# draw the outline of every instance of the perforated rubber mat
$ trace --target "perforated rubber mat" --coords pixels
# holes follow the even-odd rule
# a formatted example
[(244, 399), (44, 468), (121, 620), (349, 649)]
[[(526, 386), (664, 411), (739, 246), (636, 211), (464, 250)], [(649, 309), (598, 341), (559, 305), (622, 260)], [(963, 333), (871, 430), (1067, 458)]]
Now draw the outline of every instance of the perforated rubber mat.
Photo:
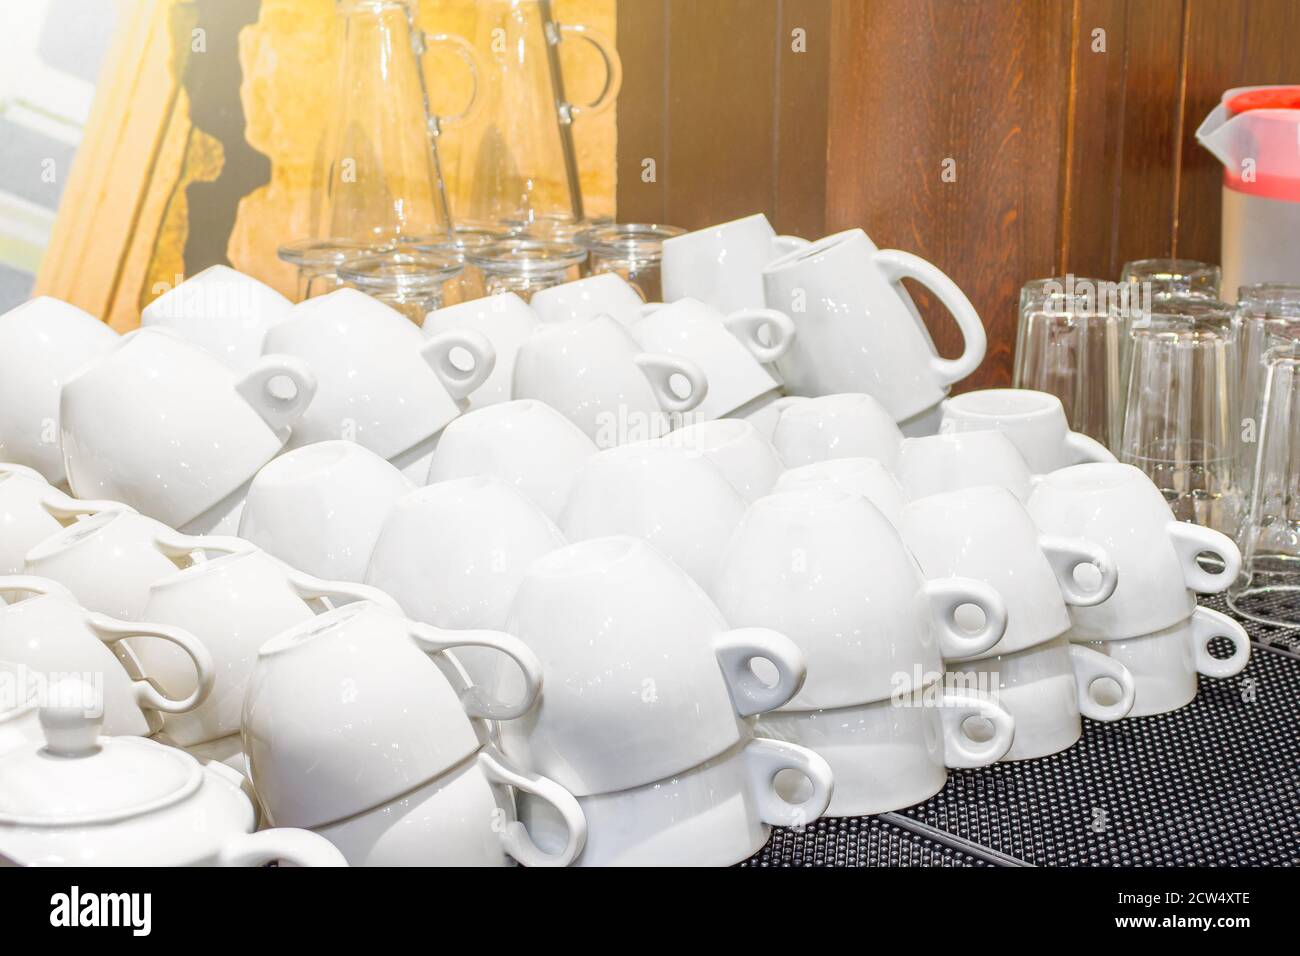
[[(1103, 724), (1086, 720), (1083, 739), (1065, 752), (1043, 759), (952, 773), (945, 789), (925, 803), (884, 817), (822, 820), (800, 832), (776, 831), (768, 845), (745, 865), (757, 866), (1043, 865), (1048, 866), (1256, 866), (1300, 865), (1300, 656), (1284, 648), (1300, 646), (1300, 630), (1278, 630), (1242, 621), (1257, 643), (1246, 671), (1227, 680), (1203, 679), (1195, 702), (1173, 713)], [(1221, 599), (1205, 599), (1205, 603), (1224, 610)]]
[[(1300, 652), (1300, 627), (1281, 627), (1257, 622), (1235, 614), (1222, 595), (1203, 595), (1200, 599), (1202, 604), (1228, 614), (1241, 622), (1253, 640), (1265, 644)], [(1257, 600), (1251, 608), (1252, 613), (1261, 612), (1269, 616), (1300, 620), (1300, 608), (1293, 597), (1280, 597), (1272, 600)]]

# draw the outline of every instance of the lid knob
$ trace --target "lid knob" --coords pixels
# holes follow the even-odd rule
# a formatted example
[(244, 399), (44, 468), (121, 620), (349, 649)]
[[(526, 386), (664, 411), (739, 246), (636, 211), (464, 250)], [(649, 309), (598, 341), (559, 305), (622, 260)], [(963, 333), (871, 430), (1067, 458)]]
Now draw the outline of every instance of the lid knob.
[(46, 698), (39, 711), (39, 720), (45, 736), (47, 752), (63, 756), (74, 756), (98, 752), (98, 739), (101, 734), (103, 718), (102, 698), (97, 688), (78, 678), (69, 678), (52, 683), (47, 689)]

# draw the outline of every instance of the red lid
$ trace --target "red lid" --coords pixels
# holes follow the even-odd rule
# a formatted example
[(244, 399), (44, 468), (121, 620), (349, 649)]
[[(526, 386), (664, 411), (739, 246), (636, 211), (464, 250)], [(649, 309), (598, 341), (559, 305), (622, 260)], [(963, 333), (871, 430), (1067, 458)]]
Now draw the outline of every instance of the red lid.
[(1300, 109), (1300, 86), (1277, 86), (1246, 91), (1235, 96), (1225, 104), (1230, 113), (1234, 115), (1252, 110), (1267, 109)]

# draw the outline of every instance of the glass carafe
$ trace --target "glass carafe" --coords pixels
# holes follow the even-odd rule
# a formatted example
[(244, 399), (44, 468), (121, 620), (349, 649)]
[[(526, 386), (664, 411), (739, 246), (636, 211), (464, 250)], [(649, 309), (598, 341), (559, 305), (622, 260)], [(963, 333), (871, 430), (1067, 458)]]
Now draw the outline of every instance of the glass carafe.
[[(410, 0), (336, 0), (343, 23), (343, 46), (333, 119), (323, 141), (320, 172), (320, 198), (312, 219), (313, 237), (368, 242), (390, 242), (406, 235), (447, 234), (451, 228), (448, 204), (437, 151), (437, 134), (444, 129), (471, 118), (478, 103), (478, 59), (465, 39), (448, 34), (428, 35), (416, 28)], [(431, 114), (422, 56), (428, 44), (447, 43), (460, 55), (474, 76), (470, 105), (456, 117), (436, 117)]]
[[(547, 0), (479, 0), (476, 6), (478, 24), (474, 44), (484, 70), (479, 92), (484, 104), (478, 115), (441, 141), (449, 154), (454, 149), (457, 174), (451, 209), (457, 220), (469, 224), (500, 224), (524, 229), (540, 221), (581, 223), (585, 219), (572, 133), (574, 120), (601, 111), (614, 101), (622, 78), (618, 55), (605, 39), (583, 26), (554, 23)], [(559, 45), (573, 39), (584, 39), (603, 60), (603, 87), (594, 100), (583, 105), (568, 102), (559, 53)]]

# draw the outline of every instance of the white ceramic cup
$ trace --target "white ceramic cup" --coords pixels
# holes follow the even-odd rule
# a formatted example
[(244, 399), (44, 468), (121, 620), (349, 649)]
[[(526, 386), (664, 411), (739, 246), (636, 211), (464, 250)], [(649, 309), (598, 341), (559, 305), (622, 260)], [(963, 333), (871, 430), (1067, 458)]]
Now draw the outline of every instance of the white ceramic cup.
[(75, 496), (116, 499), (173, 527), (183, 526), (239, 490), (283, 445), (316, 394), (316, 382), (310, 371), (294, 357), (267, 354), (241, 378), (210, 354), (171, 333), (157, 329), (140, 329), (123, 337), (115, 348), (68, 379), (62, 390), (60, 424), (69, 483)]
[(809, 241), (798, 237), (777, 235), (765, 216), (760, 213), (664, 240), (661, 266), (664, 300), (671, 303), (688, 296), (697, 299), (725, 312), (747, 308), (765, 307), (762, 271), (766, 265), (790, 251), (807, 246)]
[[(938, 679), (922, 692), (843, 708), (806, 711), (783, 711), (760, 716), (755, 723), (756, 734), (804, 746), (822, 756), (833, 770), (835, 787), (826, 816), (856, 816), (894, 811), (923, 802), (941, 790), (947, 782), (949, 768), (974, 768), (987, 766), (1002, 758), (1011, 746), (1016, 722), (1004, 709), (980, 695), (945, 691)], [(986, 720), (993, 730), (987, 740), (975, 740), (964, 729), (971, 717)]]
[(597, 315), (608, 315), (629, 330), (650, 308), (637, 290), (617, 273), (605, 272), (537, 291), (530, 300), (530, 305), (543, 322), (552, 323), (592, 318)]
[[(459, 328), (426, 337), (401, 313), (355, 289), (346, 288), (296, 304), (291, 314), (267, 333), (264, 349), (293, 355), (313, 370), (319, 383), (316, 399), (294, 431), (291, 447), (342, 438), (355, 441), (390, 461), (431, 439), (464, 410), (463, 400), (484, 383), (494, 368), (495, 352), (488, 339), (474, 330)], [(453, 352), (471, 357), (468, 370), (455, 363)]]
[[(976, 370), (985, 355), (986, 337), (980, 318), (966, 296), (940, 269), (916, 256), (896, 250), (879, 250), (860, 228), (826, 237), (770, 263), (763, 272), (766, 306), (790, 313), (799, 331), (792, 346), (776, 363), (791, 393), (807, 395), (862, 392), (875, 396), (898, 423), (926, 416), (946, 395), (950, 386)], [(964, 337), (963, 353), (957, 359), (940, 358), (917, 311), (900, 283), (907, 277), (924, 284), (951, 313)]]
[[(399, 500), (383, 525), (364, 580), (393, 597), (410, 618), (442, 628), (505, 630), (511, 604), (525, 572), (534, 561), (568, 543), (544, 512), (515, 489), (496, 477), (479, 476), (436, 483), (416, 490)], [(493, 652), (468, 647), (454, 654), (476, 684), (485, 680)]]
[[(786, 634), (808, 658), (808, 676), (801, 690), (781, 709), (800, 710), (843, 707), (890, 697), (899, 689), (923, 686), (943, 673), (943, 658), (981, 654), (999, 640), (1007, 626), (1006, 604), (994, 588), (969, 578), (941, 577), (926, 581), (892, 525), (862, 496), (826, 486), (760, 498), (749, 508), (728, 545), (711, 593), (725, 619), (734, 626), (762, 626)], [(957, 625), (956, 609), (968, 604), (978, 606), (986, 618), (976, 631)]]
[(1032, 759), (1057, 753), (1073, 745), (1083, 735), (1080, 714), (1099, 721), (1116, 721), (1128, 715), (1134, 703), (1135, 679), (1121, 663), (1080, 644), (1072, 644), (1063, 636), (1014, 653), (975, 660), (948, 663), (946, 682), (959, 688), (977, 689), (995, 695), (997, 703), (1015, 719), (1014, 741), (1002, 760), (1009, 761)]
[(746, 501), (716, 466), (700, 451), (648, 442), (608, 449), (591, 458), (575, 479), (559, 523), (560, 530), (571, 543), (623, 533), (647, 540), (682, 568), (704, 590), (710, 589), (729, 539), (745, 511)]
[[(1189, 620), (1155, 633), (1127, 639), (1091, 642), (1086, 646), (1123, 664), (1133, 676), (1135, 687), (1135, 700), (1129, 716), (1147, 716), (1176, 710), (1192, 702), (1198, 691), (1198, 674), (1216, 678), (1232, 677), (1241, 672), (1249, 662), (1250, 650), (1249, 636), (1241, 625), (1230, 617), (1210, 608), (1198, 607)], [(1214, 657), (1209, 651), (1210, 642), (1220, 636), (1233, 644), (1233, 653), (1227, 658)]]
[(308, 445), (283, 454), (263, 467), (251, 483), (239, 525), (239, 535), (301, 571), (329, 580), (362, 581), (383, 523), (399, 498), (416, 488), (393, 464), (355, 442), (337, 440)]
[(1085, 462), (1114, 462), (1116, 457), (1104, 446), (1087, 435), (1070, 430), (1060, 399), (1048, 393), (1025, 389), (1002, 388), (972, 391), (944, 400), (940, 433), (997, 430), (1007, 436), (1021, 453), (1034, 475)]
[[(833, 773), (824, 760), (812, 751), (787, 743), (748, 735), (744, 741), (692, 767), (655, 782), (614, 792), (579, 796), (578, 801), (587, 823), (586, 846), (574, 865), (586, 867), (623, 866), (725, 866), (741, 862), (766, 845), (772, 826), (804, 826), (824, 814), (834, 787)], [(564, 822), (551, 806), (523, 792), (518, 797), (520, 816), (541, 847), (561, 846), (565, 833)], [(804, 779), (808, 795), (795, 804), (784, 799), (777, 786), (778, 775), (793, 773)]]
[[(540, 320), (534, 309), (515, 293), (501, 293), (467, 301), (437, 309), (427, 315), (422, 327), (425, 336), (432, 338), (442, 333), (467, 330), (481, 334), (491, 343), (496, 357), (491, 371), (484, 383), (467, 397), (467, 406), (470, 411), (510, 400), (515, 359), (520, 345), (533, 332)], [(454, 350), (451, 359), (459, 363), (465, 356)]]
[(84, 501), (73, 498), (46, 482), (40, 474), (24, 467), (5, 464), (0, 466), (0, 574), (22, 573), (27, 553), (36, 545), (84, 517), (104, 511), (130, 510), (126, 506), (110, 501)]
[[(1041, 534), (1022, 504), (1006, 488), (984, 486), (917, 499), (904, 508), (900, 529), (904, 541), (928, 576), (961, 575), (979, 580), (996, 589), (1005, 601), (1008, 619), (1005, 635), (993, 646), (969, 657), (985, 657), (1018, 651), (1062, 635), (1071, 627), (1067, 606), (1094, 607), (1113, 595), (1119, 578), (1113, 561), (1103, 548), (1085, 539)], [(1085, 564), (1091, 570), (1087, 587), (1076, 578), (1076, 571)]]
[(862, 495), (873, 505), (897, 528), (907, 500), (902, 488), (889, 470), (877, 459), (861, 457), (832, 459), (789, 469), (782, 473), (775, 483), (774, 492), (800, 491), (810, 487), (829, 486)]
[(141, 312), (141, 326), (167, 328), (207, 351), (241, 374), (251, 371), (260, 361), (266, 331), (285, 318), (292, 310), (292, 302), (268, 285), (224, 265), (214, 265), (181, 282), (152, 301)]
[[(1097, 606), (1070, 608), (1072, 639), (1090, 641), (1129, 638), (1164, 630), (1190, 618), (1196, 608), (1195, 590), (1209, 593), (1222, 591), (1236, 578), (1241, 566), (1240, 552), (1230, 538), (1211, 529), (1174, 520), (1162, 494), (1144, 473), (1131, 465), (1098, 463), (1073, 466), (1048, 474), (1039, 481), (1028, 504), (1029, 513), (1043, 533), (1088, 539), (1108, 551), (1118, 571), (1118, 583), (1112, 597)], [(1218, 574), (1202, 568), (1196, 558), (1204, 551), (1216, 556), (1224, 567)]]
[(39, 544), (28, 553), (23, 573), (53, 579), (73, 594), (83, 608), (125, 620), (143, 620), (152, 584), (211, 556), (255, 550), (253, 545), (237, 538), (218, 536), (190, 536), (176, 532), (156, 520), (133, 512), (106, 511), (79, 521)]
[(42, 672), (33, 671), (25, 665), (0, 659), (0, 755), (28, 743), (41, 742), (44, 736), (37, 716), (47, 682)]
[[(161, 729), (161, 714), (186, 713), (203, 703), (216, 679), (212, 659), (198, 639), (181, 629), (160, 624), (122, 621), (78, 607), (71, 594), (55, 582), (29, 575), (0, 576), (0, 592), (9, 594), (9, 604), (0, 605), (0, 658), (42, 673), (51, 681), (66, 677), (78, 677), (102, 689), (105, 732), (111, 735), (147, 736)], [(172, 697), (146, 675), (126, 642), (129, 638), (136, 647), (145, 643), (168, 642), (180, 648), (190, 662), (190, 690), (183, 698)]]
[(769, 309), (744, 309), (729, 313), (723, 313), (695, 299), (687, 298), (649, 310), (632, 328), (634, 338), (646, 351), (687, 358), (700, 367), (710, 383), (708, 394), (693, 411), (695, 421), (705, 421), (723, 417), (780, 387), (781, 383), (765, 365), (776, 361), (789, 348), (795, 333), (794, 323), (785, 314)]
[(857, 393), (846, 393), (784, 401), (771, 439), (788, 468), (793, 468), (831, 459), (867, 457), (879, 460), (888, 468), (895, 468), (903, 438), (892, 417), (880, 403), (868, 395)]
[(10, 461), (32, 467), (57, 486), (66, 480), (59, 426), (59, 404), (62, 385), (79, 368), (111, 350), (120, 339), (117, 333), (93, 316), (72, 305), (50, 297), (40, 296), (0, 315), (0, 461)]
[(553, 520), (557, 521), (567, 500), (574, 477), (598, 450), (592, 440), (568, 419), (541, 401), (521, 399), (474, 411), (455, 420), (443, 431), (431, 458), (427, 483), (484, 475), (498, 477), (533, 501)]
[[(419, 866), (494, 867), (510, 865), (512, 860), (531, 866), (568, 866), (577, 856), (586, 840), (586, 821), (576, 799), (552, 780), (517, 769), (492, 746), (484, 746), (466, 761), (411, 792), (370, 810), (316, 830), (341, 850), (351, 866)], [(510, 787), (546, 804), (557, 824), (557, 847), (552, 853), (538, 848), (523, 825), (515, 819)]]
[(985, 485), (996, 485), (1009, 489), (1021, 503), (1027, 501), (1035, 483), (1035, 478), (1015, 445), (1001, 431), (980, 431), (907, 438), (903, 441), (894, 471), (906, 494), (912, 500), (941, 493)]
[[(268, 818), (277, 825), (320, 827), (382, 805), (437, 777), (475, 753), (483, 741), (472, 717), (510, 722), (533, 707), (541, 691), (541, 668), (535, 655), (510, 635), (485, 631), (445, 631), (405, 619), (375, 603), (362, 601), (329, 611), (284, 632), (262, 645), (244, 698), (242, 730), (250, 775)], [(466, 686), (458, 667), (441, 652), (459, 646), (493, 647), (509, 658), (517, 696), (494, 700), (476, 686)]]
[[(498, 727), (503, 751), (520, 766), (554, 779), (577, 797), (640, 786), (697, 765), (737, 744), (746, 733), (741, 718), (781, 706), (797, 693), (805, 675), (805, 660), (794, 644), (780, 634), (760, 628), (731, 629), (706, 595), (675, 565), (645, 542), (627, 537), (609, 537), (572, 544), (534, 562), (521, 583), (511, 610), (509, 627), (542, 661), (546, 686), (536, 710)], [(518, 672), (500, 666), (487, 687), (503, 697), (517, 692)], [(770, 683), (759, 679), (749, 665), (758, 658), (770, 661), (776, 677)]]
[[(606, 314), (590, 318), (543, 324), (521, 345), (516, 360), (512, 394), (515, 399), (531, 398), (550, 404), (603, 448), (659, 436), (669, 431), (668, 413), (691, 411), (705, 398), (709, 384), (700, 367), (686, 359), (642, 351), (629, 332)], [(687, 391), (684, 398), (674, 389), (674, 378), (685, 380)]]
[(783, 463), (774, 446), (748, 421), (727, 418), (697, 423), (678, 429), (659, 439), (657, 443), (699, 452), (715, 466), (747, 502), (768, 494), (782, 473)]
[[(183, 714), (164, 717), (162, 726), (169, 739), (184, 747), (215, 740), (238, 732), (245, 689), (262, 645), (284, 631), (314, 618), (316, 614), (339, 604), (367, 600), (385, 603), (395, 611), (397, 606), (387, 596), (361, 584), (321, 580), (291, 568), (263, 551), (248, 550), (217, 557), (178, 571), (152, 583), (143, 618), (185, 629), (201, 640), (216, 664), (216, 679), (210, 694), (201, 706)], [(175, 691), (187, 689), (193, 679), (182, 656), (174, 648), (156, 643), (131, 645), (146, 674)]]

